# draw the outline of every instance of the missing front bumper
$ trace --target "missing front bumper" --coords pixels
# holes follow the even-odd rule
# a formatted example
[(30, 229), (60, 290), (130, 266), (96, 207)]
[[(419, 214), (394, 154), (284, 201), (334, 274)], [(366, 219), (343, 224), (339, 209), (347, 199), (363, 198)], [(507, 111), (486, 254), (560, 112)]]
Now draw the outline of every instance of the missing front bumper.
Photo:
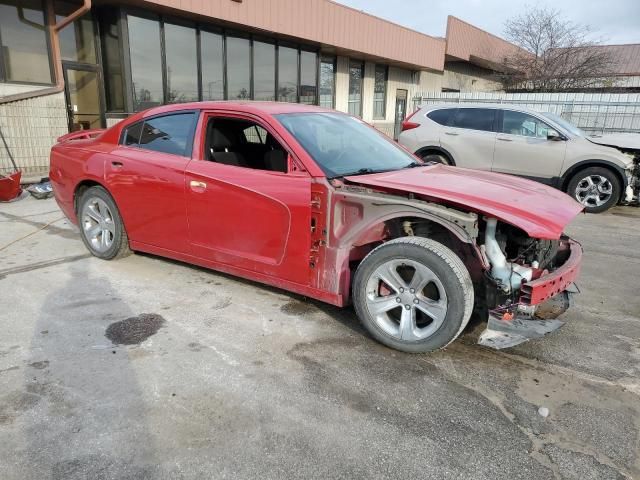
[(534, 310), (527, 313), (516, 311), (514, 318), (510, 320), (505, 320), (491, 313), (488, 320), (487, 328), (480, 336), (477, 344), (496, 349), (503, 349), (512, 347), (533, 339), (537, 339), (557, 330), (566, 323), (556, 318), (566, 311), (572, 304), (572, 294), (578, 290), (572, 285), (570, 289), (562, 292), (539, 305), (535, 306)]

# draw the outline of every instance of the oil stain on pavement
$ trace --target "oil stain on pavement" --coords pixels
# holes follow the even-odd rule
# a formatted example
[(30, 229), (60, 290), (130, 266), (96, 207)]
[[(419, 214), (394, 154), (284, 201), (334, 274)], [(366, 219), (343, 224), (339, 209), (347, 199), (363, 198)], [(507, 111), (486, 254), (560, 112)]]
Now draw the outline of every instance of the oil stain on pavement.
[(139, 344), (158, 332), (159, 329), (164, 326), (165, 322), (164, 318), (159, 315), (143, 313), (135, 317), (131, 317), (121, 321), (115, 322), (109, 325), (106, 330), (105, 335), (113, 344), (120, 345), (128, 345)]

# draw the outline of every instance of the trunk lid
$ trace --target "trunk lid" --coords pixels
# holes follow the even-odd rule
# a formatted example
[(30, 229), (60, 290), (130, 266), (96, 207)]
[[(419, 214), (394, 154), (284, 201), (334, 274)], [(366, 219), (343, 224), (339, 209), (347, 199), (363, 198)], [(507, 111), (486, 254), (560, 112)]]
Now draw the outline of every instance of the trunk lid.
[(429, 200), (440, 201), (472, 211), (494, 217), (520, 228), (533, 238), (552, 239), (559, 238), (567, 224), (583, 209), (582, 205), (560, 191), (536, 182), (513, 176), (441, 165), (428, 166), (382, 173), (350, 176), (344, 177), (347, 181), (365, 186), (376, 187), (414, 194)]

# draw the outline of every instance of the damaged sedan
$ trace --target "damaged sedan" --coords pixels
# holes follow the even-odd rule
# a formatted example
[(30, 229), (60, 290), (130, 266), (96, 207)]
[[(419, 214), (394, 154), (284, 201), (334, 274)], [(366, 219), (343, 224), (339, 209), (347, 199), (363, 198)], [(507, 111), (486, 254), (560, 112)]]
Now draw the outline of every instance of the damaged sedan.
[(93, 255), (109, 261), (137, 250), (240, 276), (339, 306), (353, 305), (360, 320), (371, 336), (387, 346), (406, 352), (426, 352), (443, 348), (457, 338), (474, 315), (489, 324), (479, 343), (501, 349), (550, 332), (563, 323), (556, 318), (568, 309), (583, 255), (579, 244), (562, 233), (565, 227), (584, 207), (562, 192), (534, 182), (505, 175), (424, 163), (358, 118), (313, 106), (263, 102), (205, 102), (157, 107), (135, 115), (106, 130), (78, 132), (63, 136), (52, 149), (50, 176), (58, 204), (71, 221), (78, 225), (83, 242)]

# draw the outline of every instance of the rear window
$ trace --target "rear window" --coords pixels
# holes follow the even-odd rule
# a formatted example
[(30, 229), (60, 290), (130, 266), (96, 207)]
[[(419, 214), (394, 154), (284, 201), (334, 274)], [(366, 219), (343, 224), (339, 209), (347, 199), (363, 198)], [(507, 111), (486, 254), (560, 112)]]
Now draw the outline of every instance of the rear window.
[(449, 126), (454, 113), (457, 109), (441, 109), (437, 110), (434, 110), (428, 113), (427, 116), (428, 118), (437, 123), (444, 126)]
[(128, 127), (124, 134), (122, 144), (130, 146), (136, 146), (143, 149), (184, 156), (190, 156), (193, 139), (196, 116), (195, 112), (186, 112), (155, 117)]
[(459, 108), (456, 112), (453, 127), (484, 131), (494, 131), (495, 109), (473, 108)]
[(139, 142), (143, 124), (143, 122), (139, 122), (130, 126), (126, 129), (122, 143), (125, 145), (137, 145)]

